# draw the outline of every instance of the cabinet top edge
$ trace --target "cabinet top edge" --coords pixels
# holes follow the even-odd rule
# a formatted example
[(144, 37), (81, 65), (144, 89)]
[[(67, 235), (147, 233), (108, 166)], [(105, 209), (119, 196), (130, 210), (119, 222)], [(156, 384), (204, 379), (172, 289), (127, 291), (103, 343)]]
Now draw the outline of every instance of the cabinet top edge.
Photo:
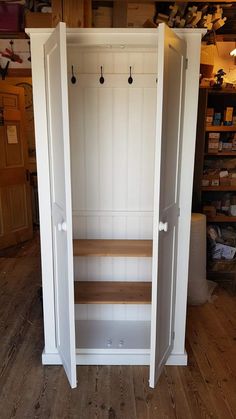
[[(158, 34), (158, 28), (66, 28), (66, 32), (68, 35), (85, 34), (125, 34), (130, 35), (137, 34), (148, 35), (152, 34), (154, 35)], [(172, 29), (174, 33), (179, 34), (195, 34), (199, 35), (200, 33), (203, 37), (207, 30), (198, 28), (199, 29), (187, 28), (184, 29), (180, 28), (175, 28), (177, 29)], [(41, 34), (51, 34), (55, 28), (25, 28), (26, 35)]]

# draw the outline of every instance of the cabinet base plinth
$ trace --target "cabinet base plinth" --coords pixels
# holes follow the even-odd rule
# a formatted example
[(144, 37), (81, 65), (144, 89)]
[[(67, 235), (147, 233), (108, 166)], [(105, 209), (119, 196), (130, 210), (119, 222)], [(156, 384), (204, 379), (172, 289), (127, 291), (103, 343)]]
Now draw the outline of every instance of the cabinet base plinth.
[[(100, 350), (96, 351), (96, 350), (89, 351), (77, 350), (76, 353), (76, 364), (79, 365), (150, 365), (150, 356), (149, 351), (138, 351), (138, 352), (130, 350), (122, 353), (117, 351), (114, 353), (110, 352), (104, 353)], [(167, 360), (166, 365), (179, 366), (187, 366), (187, 353), (185, 352), (183, 353), (172, 353)], [(42, 357), (42, 365), (62, 365), (61, 357), (58, 352), (52, 353), (47, 353), (43, 352)]]

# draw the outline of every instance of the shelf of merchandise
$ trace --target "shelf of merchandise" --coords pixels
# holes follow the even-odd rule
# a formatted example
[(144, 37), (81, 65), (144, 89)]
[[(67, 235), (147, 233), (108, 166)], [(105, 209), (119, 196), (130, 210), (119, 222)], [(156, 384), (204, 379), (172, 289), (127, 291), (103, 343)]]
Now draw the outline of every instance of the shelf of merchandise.
[(236, 151), (230, 151), (228, 152), (224, 152), (210, 153), (206, 152), (205, 155), (205, 156), (214, 157), (236, 157)]
[(205, 131), (208, 132), (233, 132), (235, 131), (236, 133), (236, 125), (232, 125), (234, 126), (206, 126)]
[(220, 222), (221, 223), (225, 223), (236, 222), (236, 216), (217, 215), (213, 217), (207, 216), (207, 222), (212, 222), (216, 223)]
[(201, 188), (203, 192), (210, 191), (230, 191), (228, 192), (232, 191), (236, 191), (236, 185), (230, 186), (232, 185), (226, 185), (222, 186), (223, 185), (219, 186), (204, 186)]

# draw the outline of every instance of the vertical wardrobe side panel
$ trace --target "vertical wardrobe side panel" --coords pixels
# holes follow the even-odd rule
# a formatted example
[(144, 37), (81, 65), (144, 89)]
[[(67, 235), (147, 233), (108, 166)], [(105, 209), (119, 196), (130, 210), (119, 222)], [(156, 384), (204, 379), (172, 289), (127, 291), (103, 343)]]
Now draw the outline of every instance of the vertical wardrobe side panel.
[(44, 45), (48, 38), (48, 34), (31, 34), (31, 46), (32, 68), (34, 115), (35, 127), (38, 186), (39, 203), (40, 225), (41, 256), (42, 270), (43, 303), (44, 331), (45, 346), (44, 351), (46, 353), (56, 353), (55, 328), (54, 301), (53, 268), (52, 241), (52, 236), (50, 192), (49, 160), (48, 149), (46, 100), (45, 89)]

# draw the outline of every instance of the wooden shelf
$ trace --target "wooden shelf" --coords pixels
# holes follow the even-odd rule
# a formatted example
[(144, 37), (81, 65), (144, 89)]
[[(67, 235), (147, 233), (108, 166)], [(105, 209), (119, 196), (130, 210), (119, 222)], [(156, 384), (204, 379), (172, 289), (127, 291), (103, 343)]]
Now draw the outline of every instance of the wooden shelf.
[(236, 151), (231, 151), (233, 152), (226, 152), (210, 153), (205, 153), (205, 156), (215, 157), (219, 157), (218, 158), (222, 156), (224, 157), (227, 156), (236, 156)]
[(80, 304), (151, 304), (151, 282), (116, 282), (104, 281), (100, 282), (88, 281), (90, 282), (75, 281), (75, 303)]
[(228, 185), (230, 186), (206, 186), (201, 188), (203, 192), (204, 191), (236, 191), (236, 185), (234, 186)]
[(97, 240), (99, 239), (92, 240), (82, 239), (78, 239), (73, 241), (74, 251), (74, 256), (99, 256), (122, 257), (152, 257), (152, 240)]
[(21, 32), (11, 32), (3, 31), (1, 32), (0, 30), (0, 39), (26, 39), (30, 37), (23, 31)]
[(229, 216), (221, 215), (217, 215), (214, 217), (207, 217), (207, 221), (210, 222), (236, 222), (236, 216)]
[(236, 133), (236, 125), (231, 125), (233, 126), (206, 126), (205, 131), (208, 132), (233, 132), (235, 131)]

